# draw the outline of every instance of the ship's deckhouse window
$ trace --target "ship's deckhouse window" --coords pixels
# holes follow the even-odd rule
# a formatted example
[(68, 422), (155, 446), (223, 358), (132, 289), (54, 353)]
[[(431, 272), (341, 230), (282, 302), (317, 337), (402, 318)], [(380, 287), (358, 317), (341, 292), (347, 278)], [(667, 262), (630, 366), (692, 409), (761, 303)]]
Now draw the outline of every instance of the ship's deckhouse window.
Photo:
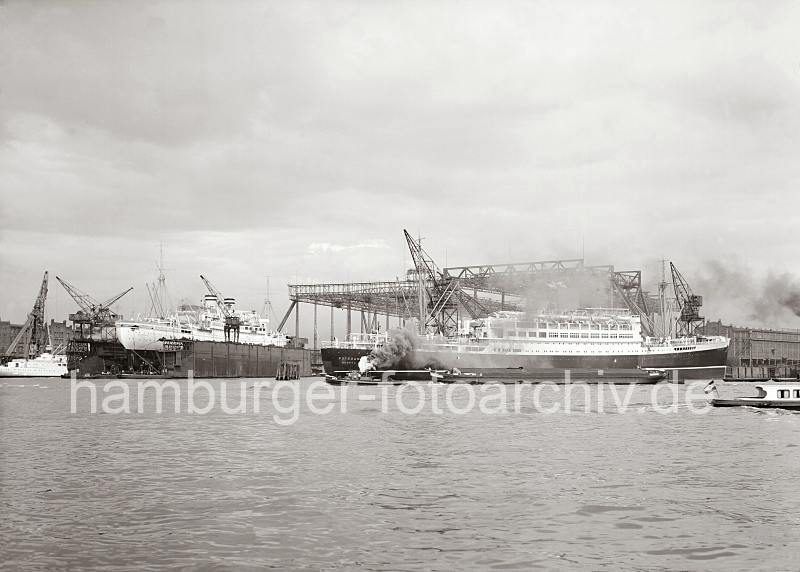
[(539, 338), (545, 338), (547, 334), (546, 332), (542, 331), (540, 331), (538, 335)]
[(796, 398), (800, 398), (800, 390), (796, 389), (795, 391), (794, 389), (794, 397)]
[(777, 391), (779, 399), (780, 398), (789, 398), (790, 396), (790, 390), (786, 389), (782, 389), (784, 390), (779, 390)]

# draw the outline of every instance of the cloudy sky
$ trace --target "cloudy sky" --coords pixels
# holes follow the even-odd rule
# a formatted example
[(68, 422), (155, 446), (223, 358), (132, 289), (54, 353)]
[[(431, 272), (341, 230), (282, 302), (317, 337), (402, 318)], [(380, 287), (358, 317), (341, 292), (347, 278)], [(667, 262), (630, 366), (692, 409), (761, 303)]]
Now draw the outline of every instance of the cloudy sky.
[[(118, 306), (126, 314), (147, 310), (145, 283), (155, 278), (159, 244), (163, 243), (170, 290), (175, 299), (197, 300), (204, 290), (197, 274), (207, 274), (221, 290), (251, 307), (263, 304), (267, 275), (278, 314), (287, 306), (286, 283), (393, 279), (409, 264), (401, 229), (422, 235), (431, 255), (451, 265), (577, 257), (584, 248), (587, 263), (643, 269), (649, 282), (656, 282), (661, 256), (674, 260), (688, 279), (721, 290), (705, 297), (708, 317), (742, 321), (711, 268), (729, 268), (734, 276), (800, 272), (797, 255), (800, 164), (800, 5), (796, 2), (215, 2), (10, 2), (0, 8), (0, 318), (21, 321), (31, 306), (43, 270), (63, 277), (101, 299), (132, 285), (137, 289)], [(75, 307), (53, 279), (48, 309), (59, 320)], [(788, 315), (775, 319), (793, 325), (798, 319)]]

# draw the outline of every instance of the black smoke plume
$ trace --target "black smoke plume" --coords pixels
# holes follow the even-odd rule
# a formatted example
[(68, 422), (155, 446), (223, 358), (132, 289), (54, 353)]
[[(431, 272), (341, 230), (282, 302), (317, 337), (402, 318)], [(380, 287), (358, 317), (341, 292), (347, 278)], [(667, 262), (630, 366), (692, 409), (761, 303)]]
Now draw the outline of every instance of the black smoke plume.
[(385, 344), (373, 350), (366, 358), (361, 360), (359, 367), (362, 373), (369, 370), (391, 368), (408, 369), (413, 367), (413, 352), (419, 345), (419, 339), (415, 332), (407, 328), (397, 328), (389, 330), (389, 338)]
[(797, 282), (791, 275), (785, 273), (780, 275), (768, 275), (764, 282), (763, 296), (757, 302), (757, 309), (763, 312), (769, 310), (770, 306), (776, 304), (780, 307), (790, 310), (794, 315), (800, 317), (800, 287)]
[(764, 274), (733, 264), (724, 264), (717, 261), (707, 261), (692, 285), (695, 292), (704, 296), (705, 314), (709, 317), (719, 317), (725, 322), (740, 325), (760, 325), (773, 328), (788, 327), (799, 327), (795, 318), (800, 317), (800, 283), (796, 277), (789, 273), (770, 273)]

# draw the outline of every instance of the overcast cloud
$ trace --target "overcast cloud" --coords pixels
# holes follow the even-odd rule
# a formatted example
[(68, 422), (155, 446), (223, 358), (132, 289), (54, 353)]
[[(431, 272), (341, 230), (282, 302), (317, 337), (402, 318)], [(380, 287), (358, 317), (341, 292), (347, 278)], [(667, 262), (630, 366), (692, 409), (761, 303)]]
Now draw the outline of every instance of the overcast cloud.
[[(170, 289), (175, 298), (198, 299), (203, 290), (200, 273), (247, 306), (259, 307), (270, 275), (273, 302), (279, 311), (287, 306), (286, 282), (393, 279), (408, 263), (402, 228), (418, 233), (439, 263), (468, 264), (577, 257), (583, 241), (587, 263), (644, 269), (649, 283), (659, 280), (658, 258), (673, 259), (690, 282), (713, 260), (759, 273), (796, 273), (800, 166), (800, 2), (558, 2), (276, 2), (272, 3), (6, 2), (0, 11), (0, 318), (21, 321), (31, 306), (45, 268), (103, 299), (132, 284), (137, 290), (119, 305), (125, 314), (147, 310), (144, 282), (154, 279), (160, 241), (164, 243)], [(59, 320), (75, 308), (53, 280), (49, 310)], [(747, 317), (714, 314), (729, 307), (708, 294), (705, 314), (733, 321)]]

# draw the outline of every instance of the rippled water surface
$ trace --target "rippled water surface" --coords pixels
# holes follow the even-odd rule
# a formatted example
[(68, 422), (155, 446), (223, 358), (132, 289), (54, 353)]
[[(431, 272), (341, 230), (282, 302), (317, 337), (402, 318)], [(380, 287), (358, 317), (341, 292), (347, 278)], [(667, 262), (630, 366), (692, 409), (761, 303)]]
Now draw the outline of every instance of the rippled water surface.
[[(389, 412), (382, 412), (378, 388), (351, 389), (345, 400), (346, 410), (317, 416), (304, 409), (295, 424), (280, 425), (269, 393), (258, 397), (261, 413), (227, 414), (217, 408), (205, 415), (155, 414), (150, 393), (143, 414), (70, 413), (69, 380), (0, 380), (0, 566), (9, 570), (74, 569), (91, 570), (185, 568), (197, 569), (404, 570), (652, 569), (707, 570), (800, 570), (800, 414), (735, 408), (694, 415), (686, 405), (662, 414), (651, 404), (650, 387), (633, 388), (631, 409), (624, 413), (608, 408), (546, 414), (527, 406), (508, 414), (435, 414), (427, 407), (415, 416), (398, 411), (389, 388)], [(287, 391), (278, 407), (290, 407), (293, 398)], [(255, 401), (251, 379), (246, 394)], [(445, 392), (441, 385), (425, 391)]]

